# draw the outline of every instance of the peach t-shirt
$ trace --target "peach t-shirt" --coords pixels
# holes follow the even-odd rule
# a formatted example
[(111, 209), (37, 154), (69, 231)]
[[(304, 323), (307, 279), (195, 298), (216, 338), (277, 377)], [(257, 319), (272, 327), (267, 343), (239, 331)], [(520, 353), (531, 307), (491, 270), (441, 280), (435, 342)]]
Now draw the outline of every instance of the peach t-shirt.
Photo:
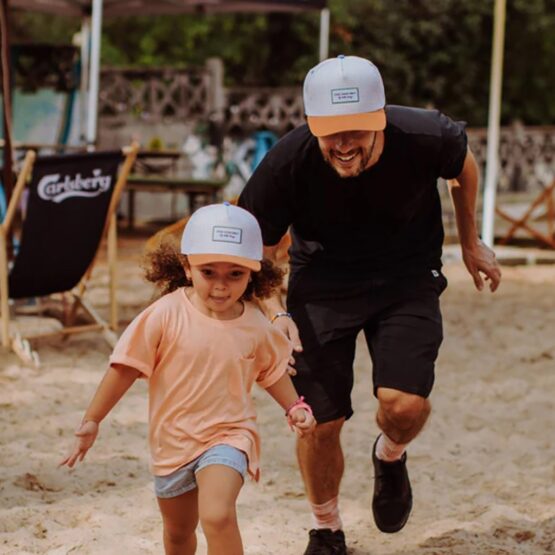
[(191, 461), (216, 444), (228, 444), (245, 452), (248, 457), (250, 474), (258, 480), (260, 440), (256, 425), (256, 415), (250, 392), (255, 381), (263, 388), (271, 386), (286, 372), (291, 346), (286, 336), (272, 326), (256, 306), (246, 301), (242, 315), (232, 320), (217, 320), (202, 313), (187, 299), (185, 289), (181, 288), (155, 301), (134, 319), (121, 336), (110, 358), (110, 364), (122, 364), (137, 369), (149, 379), (149, 439), (153, 474), (161, 476), (167, 475)]

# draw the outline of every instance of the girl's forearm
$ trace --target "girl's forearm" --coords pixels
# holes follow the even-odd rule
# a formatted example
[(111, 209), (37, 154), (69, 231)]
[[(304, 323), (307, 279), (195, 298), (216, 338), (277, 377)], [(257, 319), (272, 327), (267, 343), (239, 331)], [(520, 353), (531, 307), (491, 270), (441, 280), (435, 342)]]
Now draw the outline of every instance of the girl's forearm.
[(115, 367), (110, 366), (98, 387), (90, 404), (86, 411), (83, 421), (92, 421), (100, 423), (126, 392), (140, 375), (138, 371), (130, 367), (120, 366)]
[(283, 409), (287, 410), (299, 397), (288, 374), (284, 374), (279, 380), (269, 387), (265, 389)]

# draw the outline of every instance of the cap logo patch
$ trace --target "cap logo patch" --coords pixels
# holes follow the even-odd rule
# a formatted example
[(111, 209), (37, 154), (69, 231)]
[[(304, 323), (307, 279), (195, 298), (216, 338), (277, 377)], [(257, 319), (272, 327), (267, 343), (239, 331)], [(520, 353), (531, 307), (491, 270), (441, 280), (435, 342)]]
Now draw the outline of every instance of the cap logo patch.
[(214, 226), (212, 234), (212, 241), (217, 242), (221, 242), (241, 244), (242, 242), (242, 229), (238, 228), (229, 227), (221, 226)]
[(331, 100), (332, 104), (355, 103), (360, 102), (359, 94), (359, 90), (357, 86), (353, 88), (331, 89)]

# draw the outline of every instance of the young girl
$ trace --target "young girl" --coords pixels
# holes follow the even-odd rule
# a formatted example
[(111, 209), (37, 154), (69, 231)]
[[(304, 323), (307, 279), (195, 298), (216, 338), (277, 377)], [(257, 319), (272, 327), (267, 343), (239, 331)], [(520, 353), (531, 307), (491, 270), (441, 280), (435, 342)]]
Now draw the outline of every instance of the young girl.
[(96, 439), (100, 423), (139, 376), (149, 380), (149, 438), (155, 489), (163, 519), (166, 555), (193, 555), (196, 549), (196, 529), (199, 519), (206, 537), (209, 555), (241, 555), (243, 551), (234, 505), (247, 473), (258, 480), (259, 443), (254, 406), (250, 394), (254, 382), (265, 389), (285, 410), (289, 424), (301, 435), (312, 430), (315, 424), (310, 407), (297, 395), (287, 372), (292, 347), (285, 336), (270, 324), (251, 299), (268, 297), (281, 282), (280, 271), (262, 258), (261, 231), (255, 218), (244, 209), (224, 203), (201, 208), (193, 214), (182, 235), (181, 253), (164, 246), (151, 256), (151, 268), (146, 277), (163, 288), (163, 296), (138, 315), (121, 336), (110, 358), (110, 366), (99, 386), (76, 433), (77, 439), (71, 453), (61, 463), (70, 467), (82, 460)]

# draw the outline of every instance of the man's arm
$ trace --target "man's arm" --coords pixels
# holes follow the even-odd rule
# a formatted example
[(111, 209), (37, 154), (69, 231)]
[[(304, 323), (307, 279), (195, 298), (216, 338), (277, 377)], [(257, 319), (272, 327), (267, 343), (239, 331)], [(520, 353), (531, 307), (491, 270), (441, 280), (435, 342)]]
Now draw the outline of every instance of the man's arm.
[[(286, 311), (280, 291), (278, 289), (273, 296), (259, 301), (263, 308), (266, 315), (271, 319), (275, 314)], [(263, 246), (263, 257), (278, 266), (277, 254), (279, 243), (273, 246)]]
[(455, 180), (450, 182), (450, 191), (455, 211), (458, 233), (462, 251), (463, 260), (467, 269), (473, 278), (476, 288), (481, 291), (484, 285), (481, 273), (485, 275), (485, 279), (490, 281), (490, 291), (495, 291), (500, 283), (501, 271), (494, 252), (481, 241), (478, 235), (475, 216), (478, 187), (478, 167), (472, 152), (468, 148), (461, 174)]
[[(274, 295), (266, 299), (258, 301), (262, 306), (265, 313), (275, 327), (279, 329), (290, 339), (294, 352), (300, 352), (303, 350), (297, 326), (291, 317), (285, 316), (281, 316), (274, 318), (276, 314), (287, 313), (283, 303), (281, 294), (279, 288)], [(263, 257), (271, 261), (275, 264), (277, 263), (277, 256), (279, 244), (272, 246), (264, 246)], [(291, 375), (295, 375), (294, 364), (295, 362), (294, 357), (290, 357), (288, 372)]]

